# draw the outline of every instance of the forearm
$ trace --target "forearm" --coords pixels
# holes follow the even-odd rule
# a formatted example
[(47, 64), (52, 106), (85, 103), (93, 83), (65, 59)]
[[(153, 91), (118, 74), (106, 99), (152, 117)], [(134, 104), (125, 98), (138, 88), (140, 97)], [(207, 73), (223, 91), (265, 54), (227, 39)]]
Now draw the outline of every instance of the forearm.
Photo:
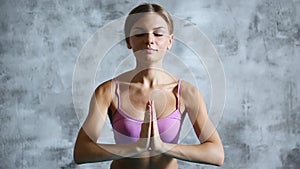
[(137, 149), (135, 145), (133, 144), (128, 144), (124, 145), (120, 144), (97, 144), (93, 142), (90, 142), (79, 148), (75, 148), (74, 153), (74, 159), (76, 163), (80, 164), (84, 163), (99, 162), (104, 161), (115, 160), (120, 159), (126, 157), (133, 157), (141, 153), (141, 150)]
[(164, 154), (171, 157), (187, 161), (193, 162), (210, 164), (215, 165), (219, 165), (217, 166), (223, 165), (224, 159), (224, 152), (222, 146), (219, 146), (214, 143), (210, 142), (206, 142), (202, 144), (193, 145), (173, 144), (165, 143), (164, 146)]
[(78, 138), (75, 144), (74, 151), (74, 161), (79, 164), (84, 163), (98, 162), (105, 161), (120, 159), (126, 157), (132, 157), (136, 156), (140, 154), (145, 150), (139, 147), (137, 143), (125, 144), (98, 144), (94, 141), (89, 138), (83, 130), (82, 129), (79, 133)]

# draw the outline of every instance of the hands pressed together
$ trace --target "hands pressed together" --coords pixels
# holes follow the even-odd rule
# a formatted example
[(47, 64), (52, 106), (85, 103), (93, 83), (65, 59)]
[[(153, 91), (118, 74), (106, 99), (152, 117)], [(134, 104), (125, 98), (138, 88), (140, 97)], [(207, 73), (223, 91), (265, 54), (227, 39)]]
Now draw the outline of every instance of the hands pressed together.
[(152, 100), (150, 101), (148, 101), (146, 110), (144, 118), (144, 121), (142, 125), (140, 134), (140, 138), (137, 142), (138, 148), (143, 151), (148, 151), (150, 150), (157, 153), (161, 153), (165, 151), (163, 149), (165, 143), (162, 141), (160, 136), (157, 121), (157, 117), (155, 109), (154, 101)]

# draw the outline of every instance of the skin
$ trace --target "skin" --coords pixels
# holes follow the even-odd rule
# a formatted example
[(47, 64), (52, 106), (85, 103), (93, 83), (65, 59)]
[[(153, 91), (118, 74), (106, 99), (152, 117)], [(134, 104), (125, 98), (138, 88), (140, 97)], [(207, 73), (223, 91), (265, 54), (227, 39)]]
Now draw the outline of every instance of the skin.
[(133, 51), (136, 59), (136, 68), (117, 77), (120, 84), (121, 108), (131, 116), (137, 119), (144, 120), (140, 134), (140, 138), (137, 142), (128, 144), (101, 144), (97, 143), (107, 116), (112, 118), (117, 109), (118, 99), (115, 93), (116, 89), (116, 85), (114, 80), (110, 80), (100, 85), (95, 91), (91, 99), (89, 113), (83, 125), (78, 134), (74, 150), (74, 159), (77, 164), (112, 160), (111, 169), (132, 169), (139, 168), (148, 169), (152, 168), (159, 169), (174, 169), (178, 168), (177, 159), (193, 162), (217, 165), (223, 165), (224, 159), (224, 150), (219, 135), (208, 116), (204, 100), (201, 93), (196, 87), (189, 83), (184, 81), (181, 82), (180, 96), (180, 112), (182, 112), (183, 117), (187, 114), (193, 125), (194, 130), (198, 138), (201, 143), (189, 145), (165, 143), (161, 139), (158, 132), (157, 119), (166, 117), (176, 109), (176, 100), (178, 79), (167, 73), (162, 68), (163, 59), (167, 50), (171, 48), (174, 37), (169, 31), (167, 24), (159, 14), (151, 13), (144, 16), (134, 24), (131, 33), (127, 47)]

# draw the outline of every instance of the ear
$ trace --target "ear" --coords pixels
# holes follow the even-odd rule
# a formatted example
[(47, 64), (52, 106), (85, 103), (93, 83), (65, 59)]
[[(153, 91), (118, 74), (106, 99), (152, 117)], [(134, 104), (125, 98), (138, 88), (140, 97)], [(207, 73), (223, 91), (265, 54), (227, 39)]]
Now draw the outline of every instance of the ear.
[(171, 49), (174, 38), (174, 34), (171, 34), (169, 37), (169, 45), (167, 47), (168, 50)]
[(132, 47), (130, 44), (130, 42), (129, 37), (124, 40), (126, 40), (126, 44), (128, 49), (131, 49)]

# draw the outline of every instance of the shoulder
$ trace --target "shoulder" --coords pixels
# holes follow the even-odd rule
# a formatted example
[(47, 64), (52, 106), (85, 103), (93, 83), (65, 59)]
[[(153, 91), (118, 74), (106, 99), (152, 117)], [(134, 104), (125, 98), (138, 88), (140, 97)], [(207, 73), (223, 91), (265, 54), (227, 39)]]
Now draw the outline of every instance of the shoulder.
[(195, 105), (204, 104), (205, 104), (201, 91), (194, 85), (186, 81), (183, 81), (182, 79), (180, 89), (180, 94), (183, 100), (185, 107), (188, 108), (194, 107)]
[(115, 89), (116, 84), (115, 79), (111, 79), (109, 80), (104, 82), (97, 87), (94, 92), (94, 96), (98, 99), (104, 100), (108, 102), (110, 102), (112, 99), (114, 95)]
[(180, 88), (181, 96), (184, 97), (188, 98), (191, 97), (195, 96), (195, 94), (201, 94), (201, 93), (197, 87), (190, 83), (186, 81), (182, 80), (181, 81)]

